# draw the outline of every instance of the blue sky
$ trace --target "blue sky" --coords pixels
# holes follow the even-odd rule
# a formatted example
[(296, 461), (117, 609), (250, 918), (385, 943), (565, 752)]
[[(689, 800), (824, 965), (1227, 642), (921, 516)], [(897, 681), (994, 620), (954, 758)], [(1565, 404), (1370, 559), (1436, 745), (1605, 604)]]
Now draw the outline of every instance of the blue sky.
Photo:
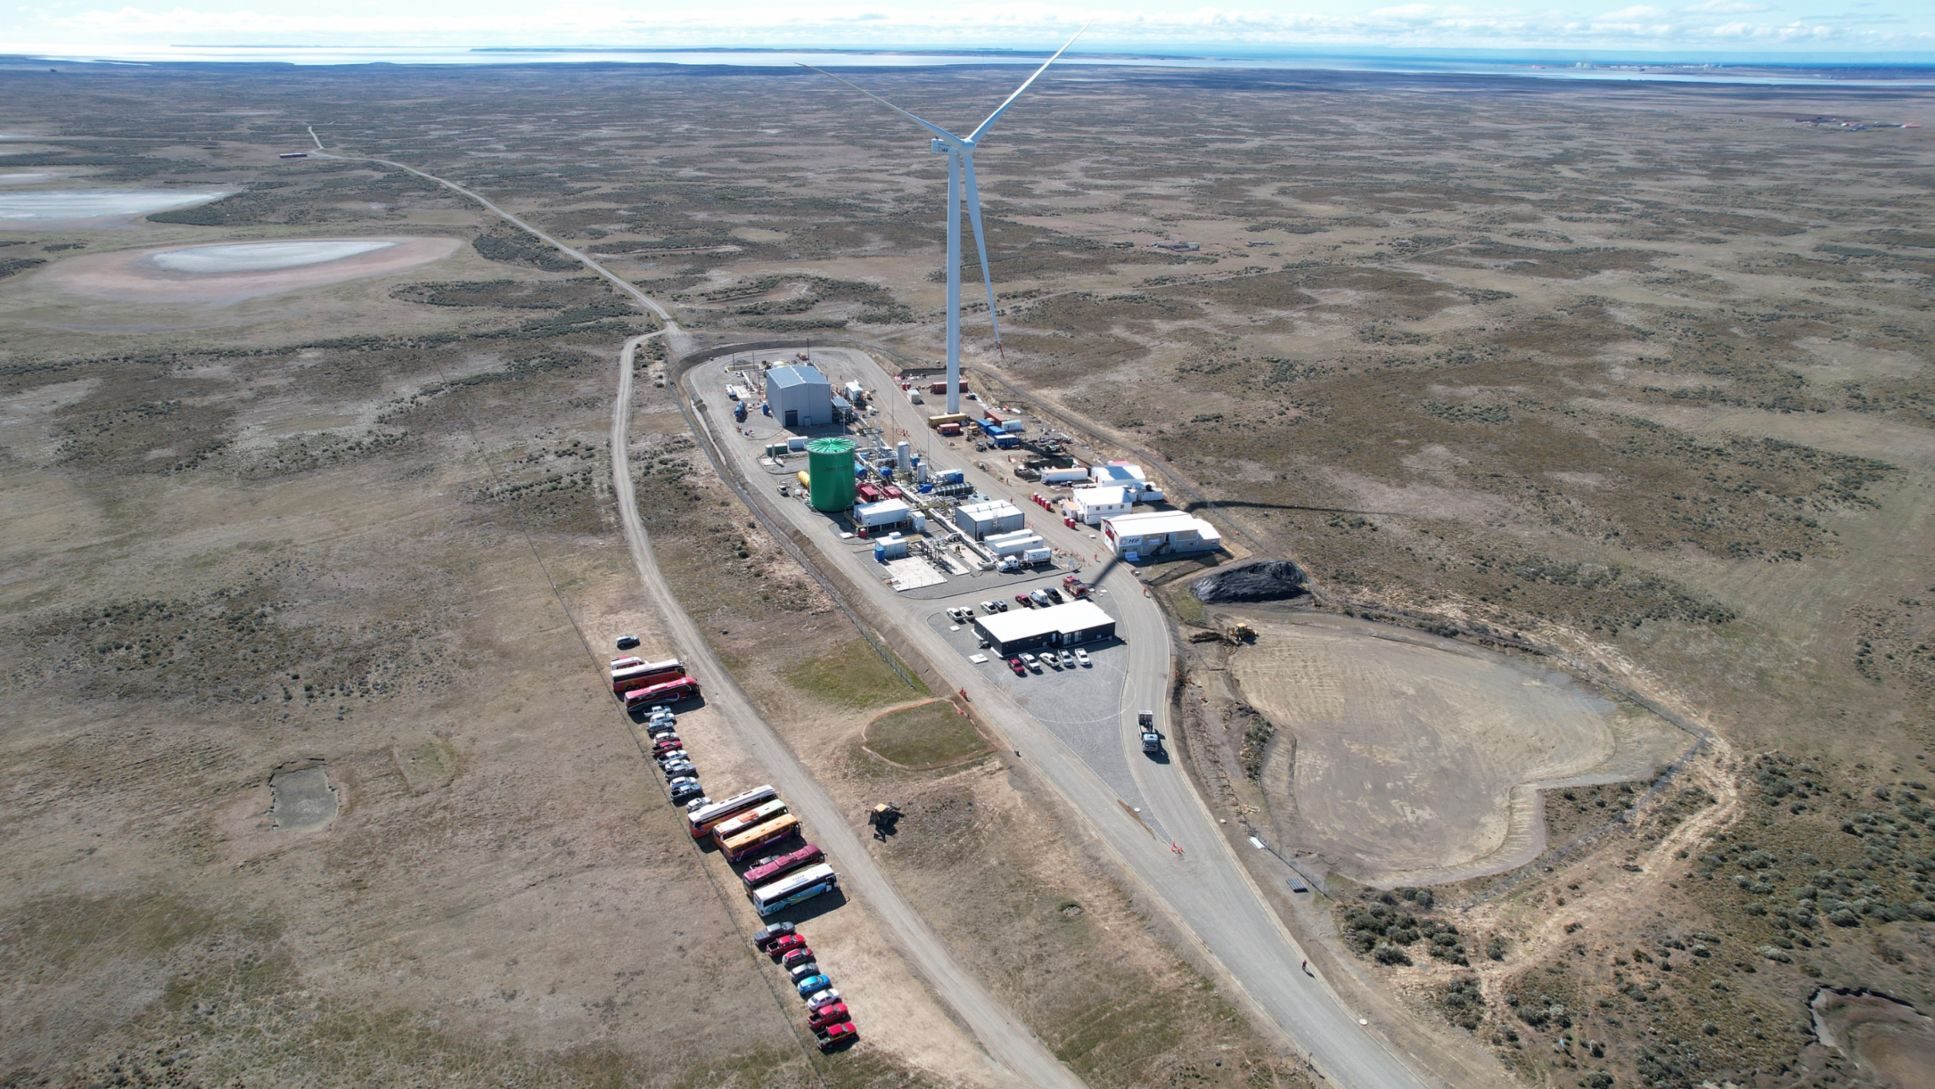
[(1590, 53), (1666, 52), (1681, 55), (1871, 53), (1935, 55), (1935, 3), (1930, 0), (1659, 0), (1648, 2), (1471, 0), (1465, 3), (1316, 0), (1191, 5), (1187, 0), (1114, 0), (1107, 5), (945, 0), (896, 2), (709, 0), (704, 3), (615, 3), (596, 0), (214, 0), (0, 0), (0, 51), (107, 52), (174, 45), (253, 44), (359, 46), (598, 45), (689, 46), (1052, 46), (1072, 28), (1093, 19), (1085, 49), (1334, 49), (1342, 47), (1485, 49), (1552, 49)]

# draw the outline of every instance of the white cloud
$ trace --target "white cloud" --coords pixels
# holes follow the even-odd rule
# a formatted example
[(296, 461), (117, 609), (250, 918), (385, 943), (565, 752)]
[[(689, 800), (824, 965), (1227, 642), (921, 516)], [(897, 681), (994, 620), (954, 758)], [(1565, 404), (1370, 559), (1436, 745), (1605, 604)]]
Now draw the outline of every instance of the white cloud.
[(1703, 0), (1683, 9), (1685, 13), (1718, 15), (1763, 13), (1772, 9), (1769, 5), (1748, 0)]

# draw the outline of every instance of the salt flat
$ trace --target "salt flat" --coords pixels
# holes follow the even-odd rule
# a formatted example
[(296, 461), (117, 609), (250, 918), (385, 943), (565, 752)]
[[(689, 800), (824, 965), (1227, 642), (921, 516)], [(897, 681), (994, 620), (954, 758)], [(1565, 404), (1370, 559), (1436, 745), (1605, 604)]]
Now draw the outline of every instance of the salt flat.
[(149, 259), (155, 266), (174, 272), (212, 274), (264, 271), (297, 267), (343, 259), (394, 247), (398, 242), (391, 240), (326, 240), (322, 241), (269, 242), (210, 245), (154, 253)]
[(206, 203), (228, 195), (227, 191), (159, 189), (119, 190), (100, 189), (96, 190), (52, 190), (0, 193), (0, 221), (24, 222), (39, 225), (64, 225), (99, 219), (142, 215)]

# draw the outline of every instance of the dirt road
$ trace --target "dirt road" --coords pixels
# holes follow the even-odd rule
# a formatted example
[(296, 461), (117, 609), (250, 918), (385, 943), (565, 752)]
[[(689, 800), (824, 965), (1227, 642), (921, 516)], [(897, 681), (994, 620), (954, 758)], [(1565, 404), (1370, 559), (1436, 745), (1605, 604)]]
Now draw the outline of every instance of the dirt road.
[(753, 708), (678, 603), (654, 559), (638, 512), (626, 454), (636, 348), (659, 333), (650, 333), (627, 340), (622, 352), (610, 434), (613, 482), (628, 548), (647, 595), (682, 657), (706, 676), (706, 703), (719, 711), (748, 754), (766, 769), (791, 808), (807, 824), (842, 876), (843, 887), (859, 896), (897, 938), (902, 952), (939, 998), (963, 1020), (990, 1055), (1028, 1086), (1077, 1088), (1083, 1084), (973, 977), (952, 959), (936, 935), (889, 882), (831, 798)]
[(401, 163), (359, 156), (363, 160), (394, 167), (449, 189), (583, 264), (663, 322), (665, 328), (629, 339), (621, 349), (609, 440), (614, 489), (628, 549), (647, 596), (683, 659), (705, 676), (707, 704), (718, 710), (749, 756), (769, 770), (770, 780), (809, 827), (842, 876), (843, 885), (880, 918), (913, 969), (946, 1007), (963, 1021), (990, 1056), (1024, 1086), (1083, 1089), (1084, 1084), (947, 952), (941, 941), (885, 877), (833, 801), (746, 699), (677, 601), (653, 557), (648, 536), (638, 514), (628, 455), (635, 358), (638, 345), (662, 335), (675, 355), (689, 348), (689, 338), (660, 304), (592, 258), (541, 231), (467, 188)]

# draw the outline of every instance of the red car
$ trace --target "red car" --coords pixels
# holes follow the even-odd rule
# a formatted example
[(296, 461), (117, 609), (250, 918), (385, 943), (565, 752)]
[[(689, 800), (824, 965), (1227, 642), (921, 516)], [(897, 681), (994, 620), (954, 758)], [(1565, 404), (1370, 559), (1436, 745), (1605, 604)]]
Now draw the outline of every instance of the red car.
[(786, 952), (780, 957), (779, 962), (782, 967), (789, 970), (797, 965), (803, 964), (813, 961), (814, 957), (813, 951), (805, 945), (801, 945)]
[(858, 1029), (851, 1021), (832, 1023), (821, 1030), (815, 1030), (820, 1034), (819, 1047), (823, 1052), (830, 1052), (850, 1044), (858, 1039)]
[(1028, 674), (1022, 660), (1018, 657), (1008, 659), (1007, 664), (1014, 674), (1020, 677), (1024, 677)]
[(833, 1024), (852, 1021), (847, 1005), (843, 1002), (837, 1001), (812, 1012), (809, 1018), (809, 1025), (817, 1032)]
[(806, 938), (796, 933), (784, 935), (772, 942), (765, 950), (775, 961), (779, 960), (784, 954), (795, 949), (807, 947)]
[(654, 743), (653, 748), (655, 754), (663, 753), (675, 749), (683, 748), (682, 740), (675, 734), (659, 737)]
[(1023, 593), (1014, 595), (1014, 599), (1016, 603), (1028, 608), (1034, 607), (1034, 603), (1027, 593)]

